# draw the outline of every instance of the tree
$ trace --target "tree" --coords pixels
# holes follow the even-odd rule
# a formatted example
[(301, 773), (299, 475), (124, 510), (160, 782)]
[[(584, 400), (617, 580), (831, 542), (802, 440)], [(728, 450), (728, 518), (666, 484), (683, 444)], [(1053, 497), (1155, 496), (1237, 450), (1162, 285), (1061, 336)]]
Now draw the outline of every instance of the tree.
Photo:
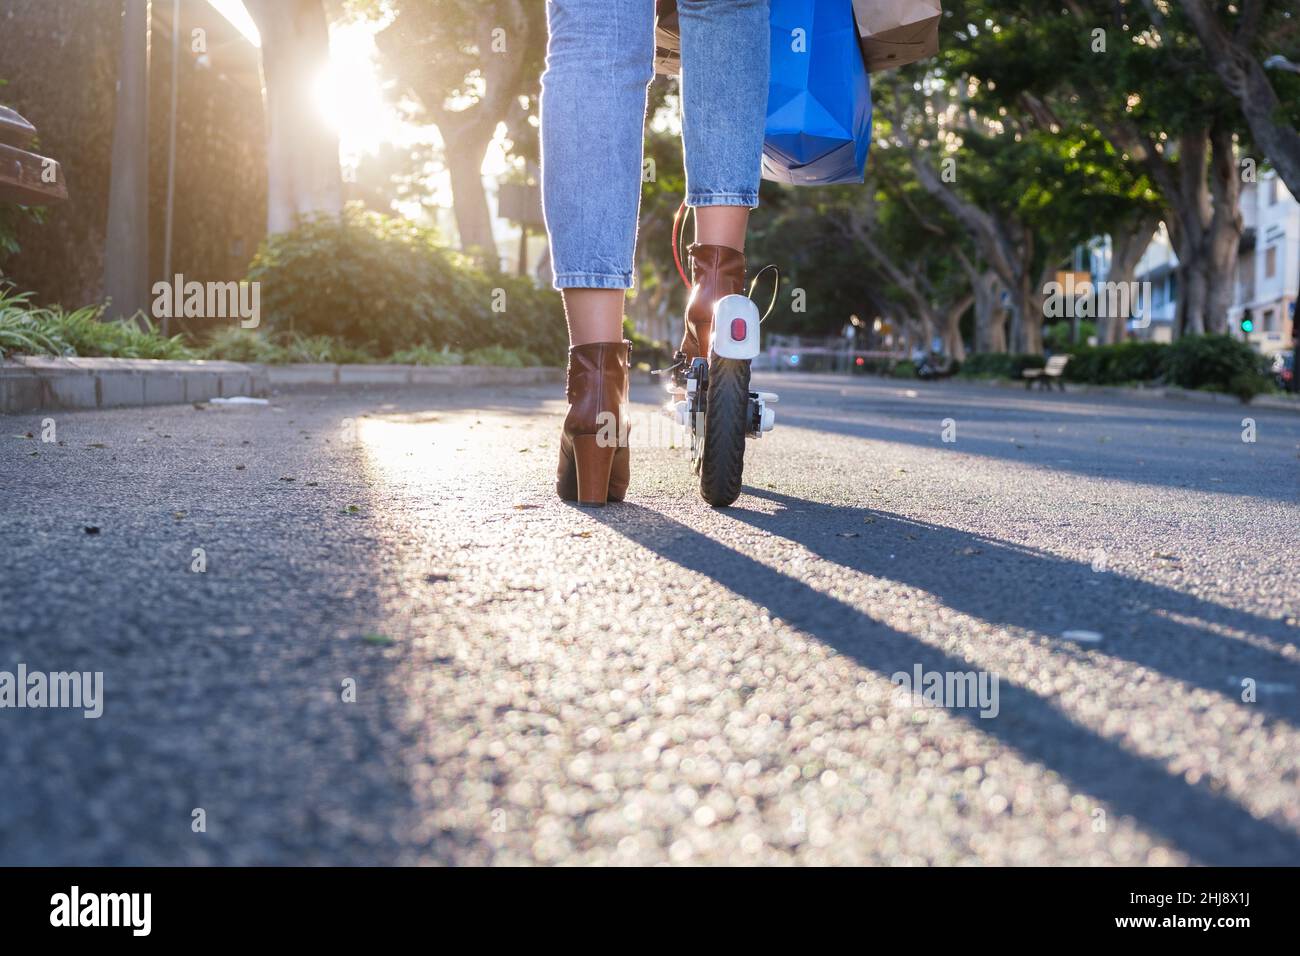
[(313, 84), (327, 65), (329, 56), (329, 29), (321, 0), (244, 0), (261, 34), (267, 127), (268, 197), (268, 233), (288, 232), (300, 217), (321, 213), (336, 216), (343, 210), (338, 137), (329, 127), (313, 99)]
[[(1180, 0), (1181, 7), (1200, 40), (1210, 62), (1224, 87), (1238, 102), (1256, 143), (1275, 168), (1293, 195), (1300, 196), (1300, 135), (1293, 124), (1284, 119), (1282, 103), (1255, 52), (1268, 15), (1280, 13), (1281, 4), (1271, 4), (1265, 0), (1248, 0), (1228, 7), (1236, 28), (1230, 31), (1215, 5), (1204, 0)], [(1153, 17), (1159, 25), (1165, 21), (1158, 10), (1153, 10)]]
[(546, 36), (544, 5), (517, 0), (396, 0), (396, 17), (376, 38), (384, 69), (398, 80), (399, 92), (414, 96), (424, 117), (436, 125), (445, 145), (444, 158), (450, 176), (455, 216), (463, 251), (476, 251), (495, 267), (500, 262), (481, 170), (489, 146), (503, 122), (518, 135), (525, 114), (534, 113)]
[[(1222, 93), (1200, 48), (1182, 18), (1153, 21), (1154, 3), (1116, 3), (1111, 0), (1061, 0), (1063, 16), (1044, 16), (1041, 0), (954, 0), (955, 21), (969, 25), (955, 33), (948, 58), (969, 75), (982, 79), (981, 92), (1010, 113), (1031, 116), (1036, 127), (1101, 134), (1136, 185), (1145, 177), (1167, 211), (1164, 217), (1180, 263), (1183, 293), (1179, 299), (1179, 326), (1189, 333), (1224, 330), (1232, 292), (1241, 227), (1238, 203), (1241, 185), (1234, 142), (1241, 130), (1237, 105)], [(1124, 211), (1115, 233), (1134, 226), (1135, 208)], [(1122, 174), (1115, 182), (1117, 198), (1126, 196)]]

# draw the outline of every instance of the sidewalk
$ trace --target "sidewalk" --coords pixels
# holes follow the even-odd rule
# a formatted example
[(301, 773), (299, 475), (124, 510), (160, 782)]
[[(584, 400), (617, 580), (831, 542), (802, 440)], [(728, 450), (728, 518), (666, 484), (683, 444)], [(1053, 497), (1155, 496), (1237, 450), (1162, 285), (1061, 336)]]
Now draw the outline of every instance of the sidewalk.
[[(321, 364), (263, 365), (216, 361), (177, 361), (94, 358), (21, 357), (0, 361), (0, 414), (55, 409), (84, 409), (175, 404), (237, 396), (264, 397), (276, 390), (305, 386), (347, 386), (448, 385), (464, 387), (563, 384), (564, 370), (556, 367), (434, 366), (383, 364)], [(1116, 396), (1144, 401), (1162, 399), (1189, 402), (1243, 405), (1236, 396), (1171, 387), (1142, 388), (1065, 383), (1066, 394)], [(1300, 413), (1300, 398), (1284, 395), (1260, 395), (1245, 407), (1278, 409)], [(1021, 381), (958, 378), (947, 381), (1027, 391)], [(776, 376), (826, 380), (835, 376), (784, 372)], [(916, 384), (916, 379), (889, 379), (897, 385)], [(838, 376), (853, 380), (859, 376)]]
[(75, 410), (188, 403), (233, 396), (265, 397), (275, 389), (317, 385), (456, 385), (463, 387), (487, 385), (531, 385), (563, 382), (564, 370), (551, 367), (515, 368), (476, 366), (357, 365), (306, 364), (271, 366), (215, 361), (180, 361), (92, 358), (19, 357), (0, 362), (0, 414), (47, 410)]

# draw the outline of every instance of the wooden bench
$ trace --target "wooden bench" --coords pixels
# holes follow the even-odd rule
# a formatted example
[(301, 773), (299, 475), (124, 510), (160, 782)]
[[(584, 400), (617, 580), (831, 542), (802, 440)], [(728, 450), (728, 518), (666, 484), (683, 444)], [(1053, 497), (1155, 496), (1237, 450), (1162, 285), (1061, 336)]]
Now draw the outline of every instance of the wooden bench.
[(40, 205), (66, 200), (68, 194), (61, 167), (57, 162), (26, 150), (36, 136), (36, 129), (18, 113), (0, 105), (0, 202), (14, 203), (27, 206)]
[(1051, 357), (1043, 368), (1027, 368), (1022, 370), (1022, 375), (1028, 390), (1036, 383), (1050, 389), (1053, 379), (1057, 382), (1061, 390), (1064, 391), (1063, 373), (1071, 357), (1067, 355), (1057, 355)]

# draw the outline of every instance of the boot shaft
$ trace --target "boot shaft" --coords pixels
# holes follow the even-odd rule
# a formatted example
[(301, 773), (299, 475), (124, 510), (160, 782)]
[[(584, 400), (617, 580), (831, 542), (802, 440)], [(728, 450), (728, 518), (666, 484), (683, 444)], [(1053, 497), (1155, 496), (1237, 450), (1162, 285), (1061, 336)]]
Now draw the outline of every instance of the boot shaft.
[(622, 408), (628, 401), (629, 369), (631, 342), (630, 341), (593, 343), (572, 347), (569, 352), (566, 387), (569, 409), (565, 424), (566, 434), (594, 434), (603, 424), (601, 413), (612, 413), (620, 418)]
[(697, 244), (688, 247), (692, 276), (692, 284), (685, 317), (685, 333), (680, 351), (689, 359), (698, 356), (707, 356), (711, 339), (714, 307), (719, 300), (727, 295), (744, 292), (746, 264), (743, 253), (731, 247)]

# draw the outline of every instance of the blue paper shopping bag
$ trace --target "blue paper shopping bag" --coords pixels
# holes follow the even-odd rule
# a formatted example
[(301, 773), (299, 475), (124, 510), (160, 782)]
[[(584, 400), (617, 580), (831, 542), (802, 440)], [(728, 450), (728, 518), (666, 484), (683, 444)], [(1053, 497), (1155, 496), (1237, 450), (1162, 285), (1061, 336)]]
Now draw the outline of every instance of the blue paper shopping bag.
[(869, 79), (854, 18), (852, 0), (771, 0), (771, 73), (762, 171), (765, 179), (796, 185), (823, 185), (861, 182), (870, 144), (872, 111)]

